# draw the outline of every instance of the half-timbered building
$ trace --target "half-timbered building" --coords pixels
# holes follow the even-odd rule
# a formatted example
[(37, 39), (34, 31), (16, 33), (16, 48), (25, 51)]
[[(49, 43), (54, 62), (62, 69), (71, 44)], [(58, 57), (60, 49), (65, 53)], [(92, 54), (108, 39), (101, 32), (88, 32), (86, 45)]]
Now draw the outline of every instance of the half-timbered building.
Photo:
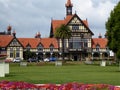
[(90, 28), (89, 29), (89, 25), (87, 19), (86, 20), (82, 20), (77, 14), (77, 13), (72, 14), (73, 3), (72, 5), (71, 0), (67, 0), (67, 3), (65, 4), (66, 8), (66, 17), (62, 20), (51, 20), (50, 36), (47, 38), (41, 38), (40, 32), (39, 34), (38, 32), (34, 38), (18, 38), (16, 37), (16, 33), (14, 30), (12, 34), (11, 31), (12, 27), (9, 25), (7, 29), (7, 32), (0, 32), (0, 53), (2, 54), (6, 54), (8, 59), (13, 59), (17, 57), (21, 57), (19, 58), (24, 59), (23, 56), (23, 52), (28, 50), (37, 54), (39, 58), (43, 60), (44, 58), (51, 57), (53, 56), (57, 58), (61, 56), (62, 54), (61, 50), (63, 46), (62, 47), (62, 43), (61, 39), (56, 39), (54, 36), (55, 33), (57, 28), (61, 26), (63, 24), (69, 27), (72, 33), (71, 32), (72, 36), (68, 39), (64, 39), (65, 44), (64, 48), (65, 52), (65, 59), (73, 60), (77, 61), (84, 60), (89, 57), (93, 59), (93, 57), (100, 58), (102, 59), (109, 56), (109, 50), (107, 46), (107, 39), (105, 38), (100, 37), (98, 38), (92, 38), (92, 37), (94, 34)]

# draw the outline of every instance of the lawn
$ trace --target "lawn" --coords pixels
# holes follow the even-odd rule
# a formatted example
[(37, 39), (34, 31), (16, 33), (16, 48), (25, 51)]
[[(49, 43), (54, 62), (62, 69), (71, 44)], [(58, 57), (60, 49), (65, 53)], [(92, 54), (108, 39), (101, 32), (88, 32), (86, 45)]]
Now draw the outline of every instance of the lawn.
[(66, 64), (62, 66), (55, 66), (52, 62), (52, 64), (45, 63), (33, 64), (28, 64), (28, 66), (24, 67), (18, 65), (20, 64), (12, 64), (14, 63), (10, 64), (10, 74), (6, 75), (6, 77), (2, 78), (0, 78), (0, 80), (18, 81), (25, 81), (31, 83), (39, 84), (48, 83), (54, 83), (58, 84), (70, 82), (74, 82), (91, 83), (100, 83), (116, 85), (120, 85), (120, 72), (118, 70), (118, 66), (110, 66), (102, 67), (98, 65), (94, 65), (76, 64)]

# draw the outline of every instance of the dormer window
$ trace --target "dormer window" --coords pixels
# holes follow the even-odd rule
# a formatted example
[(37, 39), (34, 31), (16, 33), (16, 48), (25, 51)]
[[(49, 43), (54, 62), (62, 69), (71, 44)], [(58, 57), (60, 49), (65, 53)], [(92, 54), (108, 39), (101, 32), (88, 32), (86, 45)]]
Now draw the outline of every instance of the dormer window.
[(106, 52), (109, 53), (110, 52), (109, 47), (106, 47)]
[(100, 49), (100, 45), (98, 43), (96, 46), (96, 50), (98, 53)]
[(37, 48), (38, 50), (38, 52), (43, 52), (43, 45), (41, 44), (39, 44)]
[(31, 47), (29, 43), (28, 44), (26, 47), (27, 51), (30, 51)]
[(50, 45), (50, 52), (53, 52), (54, 48), (54, 46), (52, 45)]

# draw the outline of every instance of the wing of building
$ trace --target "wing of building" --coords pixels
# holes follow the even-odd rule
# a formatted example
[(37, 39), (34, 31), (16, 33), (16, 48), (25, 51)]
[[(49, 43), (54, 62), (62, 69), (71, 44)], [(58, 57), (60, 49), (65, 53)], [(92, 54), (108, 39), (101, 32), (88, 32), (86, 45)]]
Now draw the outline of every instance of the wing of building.
[(51, 23), (50, 34), (48, 38), (41, 38), (41, 36), (39, 32), (36, 34), (35, 38), (18, 38), (16, 37), (16, 33), (14, 30), (12, 34), (11, 35), (11, 31), (12, 27), (9, 25), (7, 29), (7, 32), (0, 32), (0, 42), (1, 54), (5, 54), (8, 56), (6, 57), (12, 59), (18, 57), (19, 57), (23, 59), (24, 57), (23, 53), (24, 51), (28, 51), (36, 53), (40, 59), (51, 57), (53, 57), (53, 56), (57, 58), (61, 56), (62, 55), (62, 51), (61, 51), (63, 47), (62, 44), (62, 40), (60, 39), (56, 39), (55, 36), (54, 36), (57, 29), (58, 28), (62, 25), (64, 24), (66, 26), (70, 28), (72, 36), (68, 39), (64, 39), (64, 50), (65, 50), (64, 54), (65, 58), (72, 60), (78, 61), (79, 60), (84, 60), (89, 57), (93, 59), (93, 57), (100, 59), (107, 58), (109, 54), (109, 49), (107, 46), (107, 39), (105, 38), (100, 37), (98, 38), (92, 38), (92, 37), (94, 34), (90, 28), (89, 29), (89, 25), (87, 19), (86, 20), (82, 20), (77, 14), (77, 13), (72, 14), (73, 3), (72, 5), (71, 0), (67, 0), (67, 3), (65, 4), (66, 10), (66, 15), (64, 19), (62, 20), (51, 20)]

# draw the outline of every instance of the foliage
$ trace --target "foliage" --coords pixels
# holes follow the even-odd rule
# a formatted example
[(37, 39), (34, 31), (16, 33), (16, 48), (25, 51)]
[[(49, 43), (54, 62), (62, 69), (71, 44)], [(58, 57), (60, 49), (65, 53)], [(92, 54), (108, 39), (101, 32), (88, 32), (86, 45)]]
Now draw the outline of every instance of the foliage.
[(63, 24), (61, 26), (56, 29), (55, 36), (57, 38), (63, 39), (67, 39), (71, 37), (71, 31), (69, 27)]
[(27, 51), (29, 50), (23, 52), (23, 58), (26, 60), (30, 58), (36, 57), (36, 53), (35, 52)]
[(57, 39), (61, 39), (62, 41), (62, 53), (63, 57), (62, 55), (63, 59), (64, 61), (64, 46), (65, 48), (64, 43), (64, 39), (68, 39), (72, 36), (71, 31), (69, 27), (63, 24), (61, 26), (56, 29), (55, 36)]
[(1, 81), (0, 84), (0, 89), (3, 90), (18, 90), (16, 89), (22, 90), (26, 89), (31, 90), (37, 89), (38, 87), (36, 85), (25, 82), (21, 81), (17, 82), (18, 81), (14, 82), (6, 81)]
[(62, 84), (56, 85), (58, 84), (37, 84), (39, 85), (32, 84), (25, 82), (21, 82), (23, 81), (17, 82), (18, 81), (14, 82), (6, 81), (1, 81), (0, 84), (0, 88), (3, 90), (17, 90), (15, 89), (24, 90), (119, 90), (120, 88), (112, 85), (104, 84), (87, 84), (74, 82)]
[(117, 55), (118, 58), (120, 58), (120, 52), (119, 54), (120, 50), (120, 1), (115, 8), (113, 8), (115, 9), (111, 11), (110, 17), (109, 17), (107, 22), (106, 23), (107, 34), (108, 40), (108, 45), (110, 49), (114, 51)]

